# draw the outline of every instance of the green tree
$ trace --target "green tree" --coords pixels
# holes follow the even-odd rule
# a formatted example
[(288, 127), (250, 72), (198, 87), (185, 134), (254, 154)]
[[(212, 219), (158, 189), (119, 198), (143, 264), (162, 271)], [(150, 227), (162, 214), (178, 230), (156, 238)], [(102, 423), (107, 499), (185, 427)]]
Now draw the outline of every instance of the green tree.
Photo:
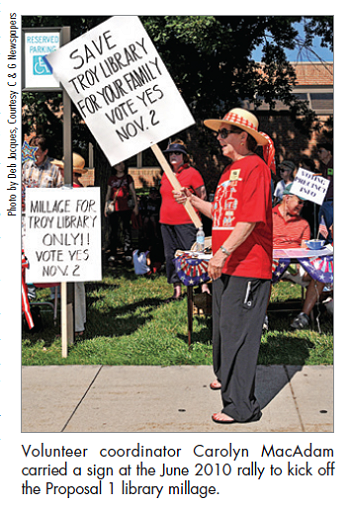
[[(283, 101), (299, 124), (298, 128), (307, 132), (314, 124), (315, 117), (302, 102), (298, 101), (292, 93), (295, 77), (294, 69), (287, 60), (285, 50), (299, 48), (300, 52), (311, 51), (314, 37), (320, 36), (323, 45), (333, 49), (333, 18), (329, 16), (304, 17), (297, 16), (142, 16), (141, 21), (154, 43), (196, 121), (196, 126), (185, 134), (191, 138), (196, 137), (209, 154), (211, 150), (208, 134), (199, 133), (202, 119), (214, 116), (221, 116), (232, 107), (248, 100), (252, 106), (259, 106), (263, 100), (274, 110), (277, 99)], [(25, 93), (23, 97), (23, 104), (27, 105), (23, 116), (24, 129), (28, 131), (34, 122), (52, 131), (59, 141), (60, 121), (51, 113), (56, 113), (60, 106), (60, 96), (35, 95)], [(106, 17), (35, 16), (23, 18), (23, 26), (71, 26), (72, 38), (79, 36), (104, 21)], [(79, 115), (76, 111), (73, 135), (73, 147), (79, 147), (81, 152), (86, 151), (88, 141), (94, 141), (89, 132), (80, 121)], [(257, 64), (252, 57), (253, 51), (262, 44), (262, 62)], [(296, 23), (304, 23), (305, 38), (301, 39), (296, 28)], [(50, 97), (49, 108), (46, 97)]]
[[(36, 133), (44, 133), (52, 142), (52, 154), (58, 158), (62, 157), (63, 143), (62, 112), (62, 93), (56, 92), (23, 92), (22, 102), (24, 106), (22, 116), (23, 133), (29, 136), (34, 128)], [(67, 16), (25, 16), (21, 19), (23, 28), (29, 28), (50, 27), (50, 28), (67, 26), (71, 27), (71, 38), (72, 40), (93, 28), (107, 19), (107, 16), (93, 16), (89, 17)], [(72, 104), (73, 117), (72, 120), (73, 142), (73, 150), (79, 152), (87, 161), (88, 155), (88, 142), (95, 143), (94, 139), (84, 123), (81, 122), (80, 116)]]

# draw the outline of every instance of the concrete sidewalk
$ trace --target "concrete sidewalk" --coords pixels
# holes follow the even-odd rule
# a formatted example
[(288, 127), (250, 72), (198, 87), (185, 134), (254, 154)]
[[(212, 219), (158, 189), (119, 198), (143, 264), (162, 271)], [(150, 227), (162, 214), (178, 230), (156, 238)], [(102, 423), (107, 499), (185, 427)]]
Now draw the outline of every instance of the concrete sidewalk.
[(256, 394), (262, 407), (263, 416), (259, 422), (244, 424), (222, 425), (214, 423), (211, 419), (212, 414), (221, 410), (220, 391), (211, 391), (209, 385), (213, 378), (212, 366), (68, 366), (22, 367), (22, 432), (333, 432), (333, 366), (257, 366)]

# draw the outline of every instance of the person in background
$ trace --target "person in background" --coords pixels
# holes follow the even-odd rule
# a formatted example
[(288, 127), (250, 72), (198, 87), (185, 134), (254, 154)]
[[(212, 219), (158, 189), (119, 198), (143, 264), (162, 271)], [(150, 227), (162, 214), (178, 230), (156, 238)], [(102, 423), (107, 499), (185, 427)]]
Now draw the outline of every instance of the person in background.
[(150, 259), (152, 272), (155, 273), (159, 272), (164, 262), (164, 249), (159, 220), (161, 201), (161, 195), (156, 187), (151, 187), (147, 198), (145, 201), (143, 209), (143, 230), (142, 234), (146, 241)]
[[(37, 148), (34, 154), (35, 158), (35, 161), (30, 160), (25, 162), (22, 168), (22, 250), (25, 250), (26, 229), (25, 204), (26, 189), (29, 187), (40, 188), (58, 188), (63, 186), (64, 182), (62, 175), (58, 166), (54, 164), (51, 157), (49, 155), (49, 150), (51, 146), (51, 142), (47, 138), (41, 135), (34, 139), (31, 145)], [(28, 296), (30, 299), (34, 299), (36, 295), (35, 286), (31, 283), (27, 284), (28, 290)]]
[(211, 383), (211, 389), (220, 389), (223, 405), (222, 412), (212, 414), (213, 421), (222, 424), (256, 421), (261, 417), (260, 405), (255, 395), (256, 368), (264, 319), (269, 297), (272, 273), (272, 223), (271, 170), (255, 152), (257, 145), (270, 146), (270, 138), (258, 131), (258, 119), (249, 111), (235, 107), (221, 119), (211, 119), (204, 121), (205, 126), (215, 131), (223, 155), (232, 160), (221, 175), (215, 194), (214, 203), (206, 202), (184, 188), (178, 192), (173, 195), (180, 204), (187, 200), (202, 213), (213, 219), (212, 230), (212, 257), (209, 262), (208, 273), (212, 280), (213, 298), (212, 302), (213, 318), (213, 363), (216, 380)]
[(283, 199), (278, 205), (273, 208), (273, 245), (274, 249), (284, 249), (306, 247), (305, 241), (310, 240), (310, 227), (307, 221), (301, 217), (301, 212), (305, 202), (305, 199), (297, 196), (292, 192), (292, 184), (289, 184), (285, 189), (283, 193)]
[(329, 186), (324, 200), (319, 210), (318, 220), (320, 225), (322, 217), (324, 221), (329, 234), (326, 237), (322, 236), (331, 244), (333, 240), (331, 226), (333, 227), (333, 179), (334, 175), (333, 152), (333, 143), (324, 142), (317, 145), (318, 152), (318, 157), (320, 161), (320, 170), (323, 177), (329, 180)]
[(273, 206), (277, 205), (282, 199), (284, 190), (287, 185), (293, 182), (294, 176), (293, 178), (293, 173), (296, 169), (296, 165), (292, 161), (288, 160), (284, 160), (281, 164), (278, 165), (278, 169), (281, 177), (281, 180), (277, 184), (275, 188)]
[(85, 160), (84, 163), (81, 160), (80, 165), (78, 161), (75, 162), (74, 159), (75, 153), (73, 153), (73, 187), (75, 188), (79, 188), (83, 187), (83, 186), (79, 179), (83, 174), (87, 173), (88, 169), (83, 167), (84, 165), (85, 167)]
[[(138, 215), (138, 203), (134, 185), (134, 180), (128, 173), (125, 163), (121, 162), (112, 169), (112, 174), (109, 179), (107, 185), (107, 191), (105, 201), (105, 216), (108, 217), (107, 212), (107, 205), (109, 200), (114, 200), (114, 212), (109, 215), (109, 219), (111, 228), (110, 255), (109, 260), (114, 260), (117, 254), (118, 238), (120, 231), (119, 226), (121, 222), (124, 244), (124, 253), (128, 254), (132, 252), (131, 231), (131, 216), (133, 211), (136, 216)], [(131, 206), (131, 199), (133, 203)]]
[(140, 275), (151, 276), (152, 274), (151, 262), (150, 257), (150, 253), (148, 249), (147, 243), (145, 239), (139, 239), (139, 248), (133, 251), (133, 260), (134, 270), (136, 275)]
[(25, 224), (25, 195), (27, 187), (44, 188), (59, 188), (64, 184), (64, 180), (59, 168), (49, 155), (50, 141), (43, 136), (38, 136), (32, 141), (32, 146), (37, 147), (34, 154), (35, 160), (26, 161), (22, 168), (22, 242), (24, 247), (26, 229)]
[(316, 166), (314, 160), (308, 157), (302, 157), (299, 163), (299, 168), (303, 168), (314, 173), (316, 173)]
[[(77, 153), (73, 152), (72, 157), (72, 174), (73, 178), (72, 185), (75, 189), (76, 188), (84, 187), (79, 180), (81, 176), (88, 172), (88, 168), (85, 167), (85, 160), (82, 156)], [(58, 160), (52, 160), (52, 164), (53, 164), (59, 168), (61, 175), (64, 181), (64, 157), (62, 161)]]
[(23, 165), (22, 172), (22, 176), (24, 183), (35, 183), (38, 188), (60, 188), (64, 183), (63, 178), (59, 169), (53, 162), (49, 154), (50, 143), (48, 139), (43, 136), (39, 136), (33, 140), (33, 145), (38, 147), (35, 153), (35, 161), (28, 161)]
[[(197, 229), (183, 206), (175, 201), (173, 194), (173, 188), (165, 173), (162, 175), (160, 191), (162, 199), (160, 211), (160, 216), (161, 232), (163, 240), (166, 265), (167, 280), (169, 284), (173, 285), (173, 294), (170, 300), (179, 300), (181, 297), (181, 282), (177, 274), (173, 260), (177, 250), (189, 250), (195, 242)], [(186, 146), (182, 140), (178, 139), (170, 143), (164, 153), (168, 156), (170, 165), (177, 178), (181, 185), (191, 190), (193, 194), (199, 197), (203, 200), (206, 200), (206, 191), (203, 179), (199, 171), (191, 166), (189, 157)], [(208, 291), (208, 287), (204, 284), (202, 291)]]
[[(84, 334), (86, 321), (86, 298), (84, 282), (74, 282), (74, 310), (75, 332), (75, 336), (81, 336)], [(80, 155), (73, 152), (72, 158), (73, 188), (79, 188), (83, 187), (78, 179), (89, 170), (85, 166), (85, 159)], [(64, 161), (55, 160), (54, 163), (60, 168), (62, 176), (64, 177)]]
[[(285, 189), (282, 202), (273, 209), (273, 249), (307, 248), (305, 241), (310, 240), (310, 227), (308, 222), (300, 216), (305, 200), (292, 193), (290, 184)], [(298, 265), (295, 271), (290, 268), (283, 274), (282, 279), (286, 279), (307, 288), (305, 299), (302, 310), (293, 320), (290, 327), (295, 330), (304, 329), (310, 326), (310, 315), (313, 308), (320, 296), (324, 287), (324, 283), (312, 279), (306, 271), (302, 267)]]
[(144, 204), (143, 213), (143, 228), (145, 237), (149, 242), (151, 244), (157, 239), (161, 236), (160, 231), (159, 217), (160, 213), (161, 201), (161, 196), (159, 192), (156, 187), (151, 187), (147, 198)]
[[(317, 234), (318, 222), (318, 217), (319, 205), (313, 202), (309, 201), (305, 201), (301, 213), (302, 218), (306, 219), (309, 223), (312, 237), (316, 238)], [(312, 159), (307, 157), (303, 157), (299, 163), (299, 167), (309, 171), (316, 174), (316, 168), (315, 163)]]

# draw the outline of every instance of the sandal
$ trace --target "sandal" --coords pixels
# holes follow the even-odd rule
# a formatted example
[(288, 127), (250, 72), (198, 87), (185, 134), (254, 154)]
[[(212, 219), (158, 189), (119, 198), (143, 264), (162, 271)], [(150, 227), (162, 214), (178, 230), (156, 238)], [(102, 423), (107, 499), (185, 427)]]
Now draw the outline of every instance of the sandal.
[(224, 413), (215, 413), (212, 415), (212, 419), (215, 423), (226, 424), (230, 424), (235, 423), (235, 420)]
[(211, 383), (210, 384), (210, 389), (214, 390), (218, 390), (222, 387), (220, 382), (217, 379), (215, 380)]

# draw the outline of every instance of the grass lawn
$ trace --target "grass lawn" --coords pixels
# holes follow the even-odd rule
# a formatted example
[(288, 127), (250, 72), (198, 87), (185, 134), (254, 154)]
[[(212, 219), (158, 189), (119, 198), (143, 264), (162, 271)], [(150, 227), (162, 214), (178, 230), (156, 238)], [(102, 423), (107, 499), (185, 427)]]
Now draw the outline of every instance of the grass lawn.
[[(210, 365), (212, 361), (211, 338), (211, 317), (194, 316), (193, 326), (192, 345), (188, 349), (187, 338), (187, 305), (186, 298), (178, 302), (165, 303), (172, 293), (172, 287), (167, 284), (165, 275), (161, 275), (151, 279), (136, 276), (132, 267), (118, 267), (106, 270), (102, 282), (86, 283), (87, 321), (85, 335), (69, 348), (68, 358), (62, 359), (61, 354), (60, 317), (57, 326), (53, 326), (52, 312), (43, 313), (44, 328), (39, 333), (28, 333), (23, 330), (22, 349), (22, 365), (96, 364), (117, 365)], [(333, 364), (333, 319), (324, 313), (320, 315), (321, 334), (318, 329), (294, 332), (289, 327), (291, 318), (296, 314), (285, 313), (269, 313), (269, 331), (263, 334), (258, 363), (263, 365), (278, 364), (305, 365)], [(279, 302), (300, 297), (300, 287), (282, 281), (272, 288), (271, 302)], [(39, 290), (37, 297), (42, 300), (49, 300), (50, 294), (48, 289)]]

